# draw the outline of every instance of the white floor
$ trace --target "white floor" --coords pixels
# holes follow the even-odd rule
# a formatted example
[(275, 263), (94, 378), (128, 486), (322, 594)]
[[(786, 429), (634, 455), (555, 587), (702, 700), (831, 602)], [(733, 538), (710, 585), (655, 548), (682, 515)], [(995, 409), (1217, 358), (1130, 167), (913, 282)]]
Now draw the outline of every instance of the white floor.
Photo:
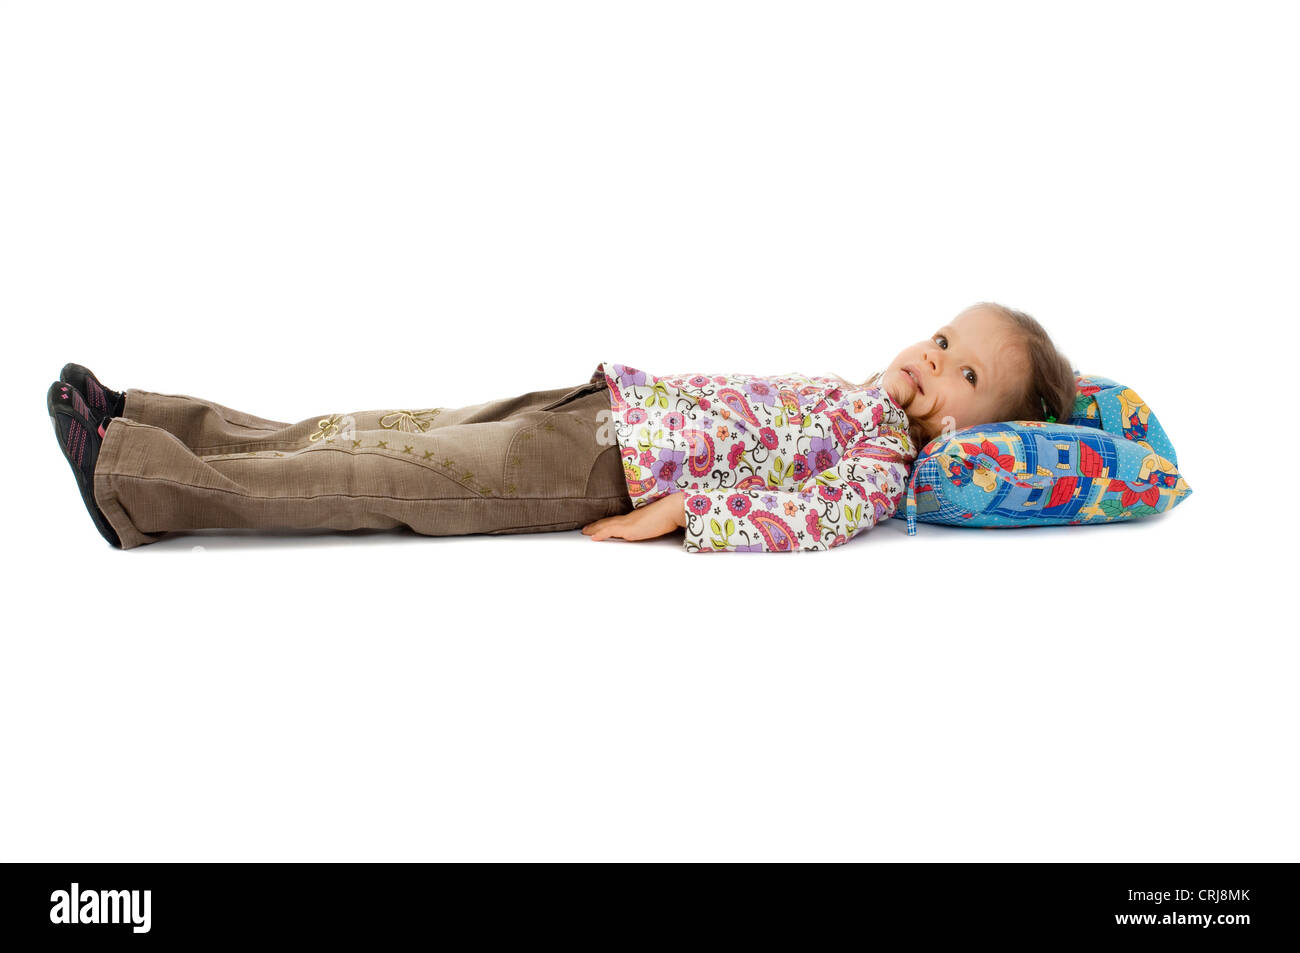
[[(190, 534), (128, 552), (111, 551), (95, 534), (53, 449), (40, 458), (62, 505), (10, 528), (37, 540), (16, 573), (0, 703), (4, 733), (6, 857), (43, 860), (360, 858), (1282, 859), (1296, 856), (1295, 628), (1272, 615), (1282, 577), (1216, 547), (1210, 487), (1172, 513), (1141, 524), (980, 532), (922, 525), (913, 539), (893, 520), (831, 554), (688, 556), (676, 538), (647, 543), (593, 542), (579, 533), (433, 539), (407, 534), (314, 535)], [(86, 619), (76, 600), (102, 590), (102, 610)], [(81, 586), (49, 571), (69, 559), (81, 569)]]

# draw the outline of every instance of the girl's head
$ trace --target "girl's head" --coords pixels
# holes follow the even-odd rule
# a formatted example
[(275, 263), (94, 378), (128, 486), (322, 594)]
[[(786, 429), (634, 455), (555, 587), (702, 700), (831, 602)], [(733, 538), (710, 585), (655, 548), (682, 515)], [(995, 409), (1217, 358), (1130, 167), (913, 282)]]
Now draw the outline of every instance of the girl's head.
[(1073, 411), (1076, 393), (1075, 373), (1070, 362), (1056, 347), (1042, 326), (1029, 315), (992, 302), (980, 302), (966, 309), (925, 340), (905, 348), (875, 380), (907, 414), (918, 449), (944, 432), (946, 416), (953, 430), (1009, 420), (1045, 420), (1047, 414), (1066, 421)]

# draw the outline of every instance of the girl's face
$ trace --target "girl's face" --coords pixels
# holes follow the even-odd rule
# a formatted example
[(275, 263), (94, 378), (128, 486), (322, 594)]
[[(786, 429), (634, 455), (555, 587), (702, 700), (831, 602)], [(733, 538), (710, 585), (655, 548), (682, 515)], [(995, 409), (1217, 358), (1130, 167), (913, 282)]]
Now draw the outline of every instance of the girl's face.
[(1024, 355), (1008, 343), (1012, 329), (1004, 317), (994, 311), (976, 306), (963, 312), (936, 331), (929, 340), (921, 341), (903, 350), (887, 367), (879, 384), (908, 415), (917, 449), (944, 432), (946, 416), (954, 419), (947, 426), (954, 431), (996, 421), (1016, 382), (1025, 371)]

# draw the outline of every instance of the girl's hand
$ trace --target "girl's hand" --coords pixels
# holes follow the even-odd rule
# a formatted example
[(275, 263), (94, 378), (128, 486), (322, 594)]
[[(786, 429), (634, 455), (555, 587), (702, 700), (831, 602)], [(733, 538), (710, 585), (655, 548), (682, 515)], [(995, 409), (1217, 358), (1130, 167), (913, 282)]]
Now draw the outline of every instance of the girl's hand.
[(582, 533), (598, 541), (613, 537), (631, 541), (638, 541), (659, 537), (686, 526), (683, 492), (677, 492), (625, 514), (599, 519), (582, 528)]

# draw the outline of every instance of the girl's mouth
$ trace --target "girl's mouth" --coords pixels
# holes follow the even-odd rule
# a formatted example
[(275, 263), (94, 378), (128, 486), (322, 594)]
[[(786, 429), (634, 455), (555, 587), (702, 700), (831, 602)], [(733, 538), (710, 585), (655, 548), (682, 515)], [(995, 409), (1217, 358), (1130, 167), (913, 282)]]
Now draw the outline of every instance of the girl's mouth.
[(910, 377), (918, 393), (924, 394), (924, 391), (914, 370), (913, 370), (910, 365), (905, 367), (901, 370)]

